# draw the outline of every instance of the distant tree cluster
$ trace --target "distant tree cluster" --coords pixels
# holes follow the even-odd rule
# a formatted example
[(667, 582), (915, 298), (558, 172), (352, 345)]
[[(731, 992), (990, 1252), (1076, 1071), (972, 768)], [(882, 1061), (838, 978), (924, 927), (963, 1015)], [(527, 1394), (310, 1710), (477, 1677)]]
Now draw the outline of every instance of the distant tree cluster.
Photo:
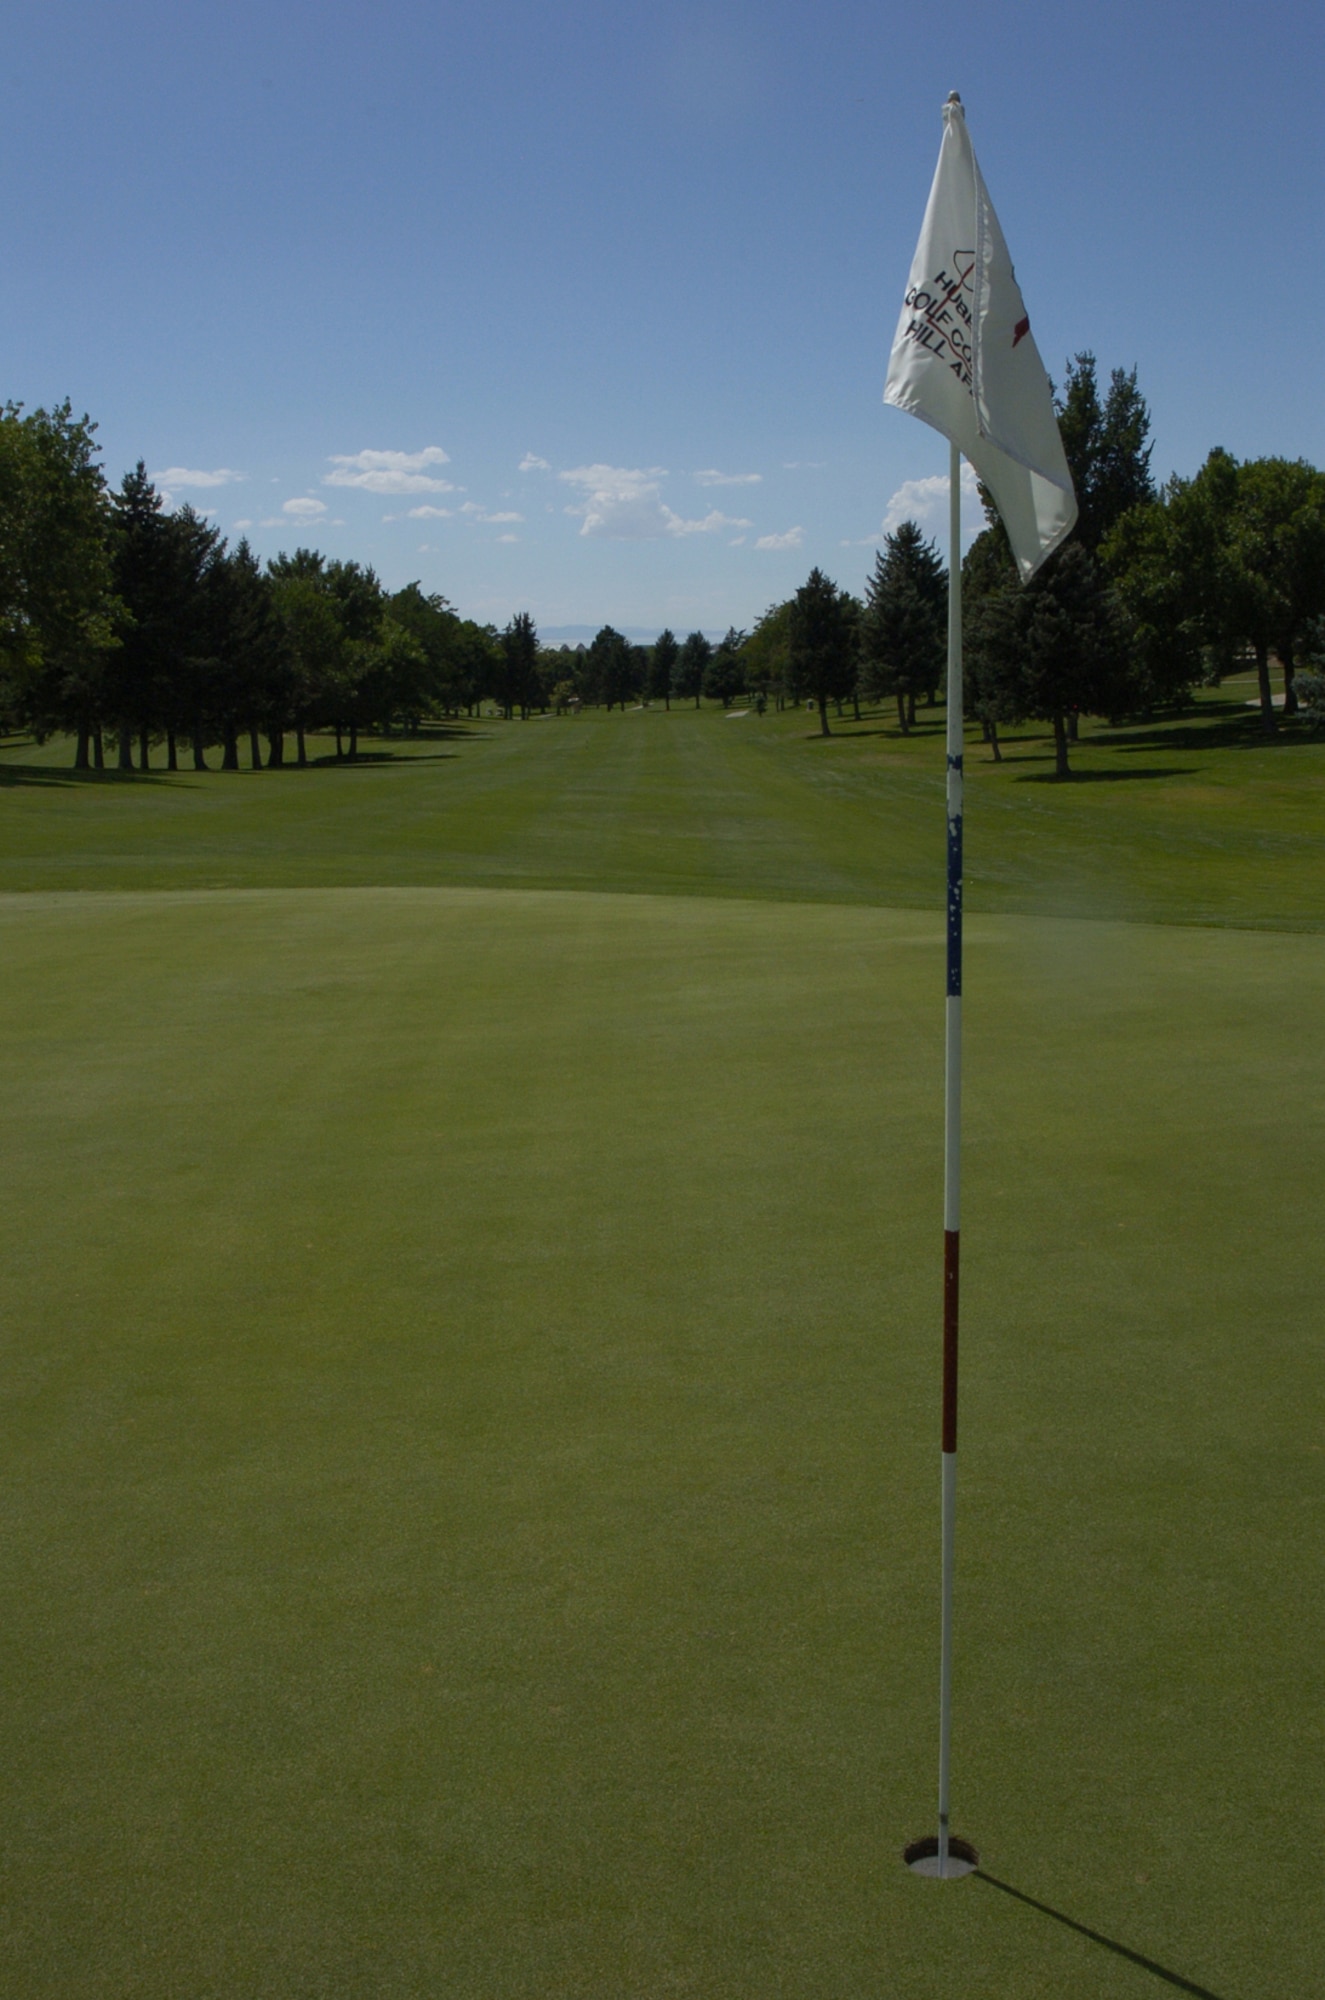
[[(356, 757), (361, 732), (411, 730), (428, 717), (493, 710), (506, 718), (659, 702), (808, 703), (825, 735), (846, 702), (894, 703), (902, 734), (915, 727), (918, 704), (938, 701), (946, 669), (947, 575), (941, 555), (912, 520), (886, 534), (859, 599), (815, 568), (794, 596), (770, 607), (750, 632), (662, 634), (647, 648), (605, 624), (588, 646), (545, 648), (527, 611), (499, 630), (473, 622), (416, 582), (388, 593), (370, 567), (303, 548), (261, 564), (243, 539), (233, 548), (191, 507), (169, 511), (140, 463), (112, 493), (98, 464), (93, 423), (64, 406), (27, 413), (13, 402), (0, 408), (0, 723), (73, 738), (76, 767), (147, 768), (155, 746), (174, 770), (182, 753), (200, 770), (217, 750), (221, 766), (304, 764), (310, 733), (334, 734), (337, 757)], [(1082, 715), (1119, 717), (1173, 702), (1245, 662), (1255, 662), (1264, 730), (1278, 731), (1271, 662), (1283, 671), (1283, 715), (1325, 724), (1325, 475), (1301, 460), (1239, 461), (1216, 449), (1195, 477), (1154, 488), (1149, 414), (1134, 372), (1115, 369), (1102, 393), (1093, 354), (1072, 360), (1056, 410), (1080, 508), (1077, 529), (1028, 586), (1021, 586), (995, 510), (963, 561), (964, 649), (970, 704), (998, 758), (1000, 727), (1035, 719), (1051, 726), (1062, 775)]]
[(1315, 622), (1325, 617), (1325, 475), (1304, 461), (1269, 458), (1241, 463), (1217, 448), (1194, 479), (1173, 478), (1158, 492), (1150, 472), (1150, 416), (1133, 371), (1113, 370), (1108, 391), (1101, 397), (1094, 355), (1083, 352), (1070, 365), (1058, 417), (1081, 511), (1072, 537), (1027, 587), (1018, 586), (1003, 531), (993, 518), (963, 562), (966, 648), (973, 704), (998, 755), (998, 725), (1036, 718), (1052, 723), (1059, 773), (1068, 772), (1068, 747), (1081, 713), (1117, 717), (1181, 700), (1195, 684), (1215, 684), (1236, 665), (1255, 662), (1262, 726), (1268, 736), (1278, 733), (1270, 661), (1277, 658), (1284, 678), (1283, 714), (1297, 714), (1296, 669), (1309, 661)]
[(8, 725), (73, 737), (75, 767), (103, 766), (109, 745), (119, 769), (147, 768), (153, 745), (165, 745), (167, 768), (176, 769), (182, 749), (201, 770), (215, 747), (223, 769), (238, 769), (244, 739), (252, 765), (282, 766), (292, 737), (295, 762), (304, 763), (309, 732), (335, 732), (339, 755), (356, 755), (360, 730), (410, 727), (427, 714), (472, 705), (509, 682), (509, 638), (462, 619), (442, 597), (425, 595), (417, 583), (388, 594), (371, 568), (302, 549), (261, 566), (245, 540), (230, 549), (216, 529), (189, 507), (168, 512), (140, 463), (111, 494), (96, 462), (93, 426), (67, 406), (26, 415), (12, 403), (0, 415), (0, 707)]

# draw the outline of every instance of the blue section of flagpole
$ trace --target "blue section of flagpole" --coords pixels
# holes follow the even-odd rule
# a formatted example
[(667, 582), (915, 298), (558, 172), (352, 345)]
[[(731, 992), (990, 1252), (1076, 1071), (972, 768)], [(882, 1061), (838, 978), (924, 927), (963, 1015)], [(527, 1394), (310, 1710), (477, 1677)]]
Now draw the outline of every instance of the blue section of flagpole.
[(963, 757), (960, 751), (955, 755), (948, 753), (947, 889), (947, 996), (959, 999), (962, 989), (962, 971), (963, 821), (961, 795), (963, 780)]

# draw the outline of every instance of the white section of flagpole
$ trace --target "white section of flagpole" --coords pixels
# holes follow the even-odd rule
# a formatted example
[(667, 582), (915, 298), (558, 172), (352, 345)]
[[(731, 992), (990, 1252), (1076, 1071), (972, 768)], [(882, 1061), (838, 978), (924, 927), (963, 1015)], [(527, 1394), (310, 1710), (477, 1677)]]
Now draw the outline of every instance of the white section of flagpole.
[(961, 551), (960, 543), (961, 457), (957, 446), (951, 443), (949, 475), (949, 586), (946, 711), (947, 903), (947, 980), (946, 984), (944, 1229), (945, 1235), (944, 1334), (941, 1514), (941, 1575), (940, 1743), (938, 1821), (938, 1875), (945, 1879), (948, 1867), (954, 1564), (955, 1556), (958, 1262), (960, 1216), (963, 737)]

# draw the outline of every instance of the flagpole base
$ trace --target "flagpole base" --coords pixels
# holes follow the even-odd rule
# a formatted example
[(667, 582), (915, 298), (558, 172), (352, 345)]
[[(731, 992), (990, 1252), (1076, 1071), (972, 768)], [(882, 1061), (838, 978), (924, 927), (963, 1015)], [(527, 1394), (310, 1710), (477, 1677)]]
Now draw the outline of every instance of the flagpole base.
[(979, 1852), (968, 1842), (956, 1836), (950, 1836), (945, 1869), (940, 1877), (939, 1842), (936, 1835), (927, 1835), (909, 1844), (903, 1854), (904, 1863), (914, 1873), (935, 1879), (954, 1879), (971, 1874), (979, 1867)]

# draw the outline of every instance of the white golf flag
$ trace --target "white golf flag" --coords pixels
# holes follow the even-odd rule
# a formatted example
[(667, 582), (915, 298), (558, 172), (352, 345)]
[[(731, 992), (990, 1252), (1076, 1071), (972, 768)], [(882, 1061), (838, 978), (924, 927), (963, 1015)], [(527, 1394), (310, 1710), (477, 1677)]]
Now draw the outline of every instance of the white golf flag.
[(1076, 499), (1054, 412), (1051, 387), (1038, 351), (1005, 242), (975, 158), (959, 100), (944, 105), (944, 129), (939, 158), (890, 359), (884, 400), (927, 421), (956, 444), (991, 493), (1003, 520), (1023, 581), (1028, 580), (1070, 531), (1078, 517)]

